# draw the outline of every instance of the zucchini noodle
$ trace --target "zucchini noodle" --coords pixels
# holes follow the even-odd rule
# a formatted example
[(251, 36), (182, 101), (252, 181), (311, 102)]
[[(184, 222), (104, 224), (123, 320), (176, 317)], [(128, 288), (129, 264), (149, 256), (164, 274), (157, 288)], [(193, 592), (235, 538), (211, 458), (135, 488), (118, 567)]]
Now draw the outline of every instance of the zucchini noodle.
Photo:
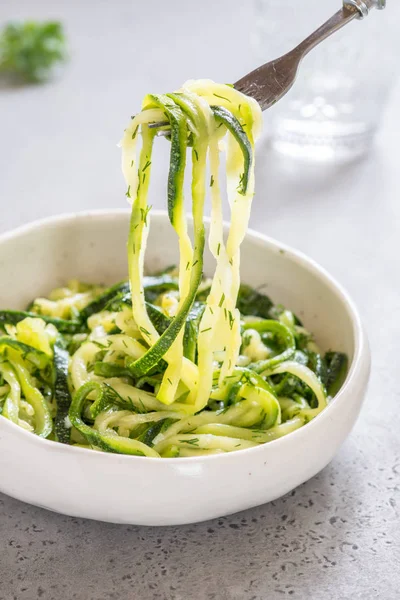
[[(240, 248), (247, 230), (254, 193), (255, 142), (261, 129), (261, 109), (255, 101), (231, 87), (207, 80), (187, 81), (178, 92), (145, 96), (141, 112), (131, 118), (122, 138), (122, 168), (127, 187), (126, 195), (132, 207), (127, 248), (129, 279), (107, 288), (74, 280), (31, 303), (25, 311), (0, 310), (0, 415), (30, 432), (55, 441), (100, 451), (156, 458), (172, 458), (219, 454), (253, 447), (275, 440), (299, 429), (321, 412), (342, 384), (347, 372), (347, 356), (337, 352), (321, 353), (312, 336), (292, 312), (274, 304), (267, 296), (240, 283)], [(171, 143), (167, 193), (168, 216), (180, 246), (177, 266), (153, 275), (145, 274), (145, 256), (151, 222), (150, 187), (154, 144), (160, 129)], [(203, 277), (203, 255), (207, 242), (216, 266), (211, 280)], [(184, 181), (190, 176), (193, 235), (189, 235)], [(222, 196), (225, 188), (231, 221), (225, 237)], [(205, 233), (204, 214), (208, 200), (212, 211), (207, 241)], [(226, 178), (221, 178), (221, 152), (226, 152)]]

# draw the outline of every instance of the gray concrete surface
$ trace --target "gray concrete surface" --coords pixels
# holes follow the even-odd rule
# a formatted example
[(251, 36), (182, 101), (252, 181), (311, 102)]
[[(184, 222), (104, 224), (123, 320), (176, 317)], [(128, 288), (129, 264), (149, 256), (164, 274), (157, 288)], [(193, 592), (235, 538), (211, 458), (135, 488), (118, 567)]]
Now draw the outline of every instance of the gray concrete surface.
[[(300, 165), (282, 159), (261, 145), (258, 163), (258, 193), (251, 222), (254, 227), (303, 250), (329, 269), (347, 288), (357, 302), (368, 329), (373, 353), (373, 370), (367, 402), (354, 431), (331, 464), (322, 473), (287, 496), (270, 504), (227, 518), (193, 526), (162, 528), (116, 526), (59, 516), (0, 495), (0, 600), (66, 599), (85, 600), (128, 599), (155, 600), (273, 600), (285, 597), (318, 600), (334, 599), (394, 600), (400, 597), (400, 464), (399, 419), (400, 203), (399, 162), (400, 120), (398, 114), (400, 88), (393, 92), (374, 151), (364, 160), (339, 168)], [(241, 47), (237, 39), (251, 22), (251, 14), (240, 0), (185, 2), (86, 1), (6, 0), (0, 4), (0, 23), (12, 17), (60, 17), (67, 24), (72, 58), (61, 79), (43, 87), (16, 88), (4, 86), (0, 89), (0, 230), (6, 230), (33, 219), (64, 211), (124, 206), (124, 189), (116, 144), (127, 117), (135, 110), (144, 91), (172, 89), (189, 77), (207, 76), (224, 81), (233, 80), (253, 64), (246, 36)], [(161, 195), (154, 202), (159, 208), (165, 203)]]

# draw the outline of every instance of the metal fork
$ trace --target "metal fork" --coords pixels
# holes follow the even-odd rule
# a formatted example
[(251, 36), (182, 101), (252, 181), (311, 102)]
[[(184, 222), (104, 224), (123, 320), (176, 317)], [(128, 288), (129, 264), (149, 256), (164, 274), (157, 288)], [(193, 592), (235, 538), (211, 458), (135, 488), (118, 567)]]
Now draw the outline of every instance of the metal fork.
[[(303, 58), (317, 45), (331, 35), (355, 19), (361, 19), (367, 16), (372, 8), (384, 9), (386, 5), (386, 0), (343, 0), (343, 7), (319, 28), (296, 47), (287, 54), (260, 67), (243, 77), (234, 84), (234, 88), (257, 100), (264, 111), (280, 100), (291, 88), (295, 82), (299, 66)], [(149, 127), (166, 127), (169, 122), (158, 122), (149, 125)], [(159, 130), (159, 135), (169, 135), (169, 129)]]

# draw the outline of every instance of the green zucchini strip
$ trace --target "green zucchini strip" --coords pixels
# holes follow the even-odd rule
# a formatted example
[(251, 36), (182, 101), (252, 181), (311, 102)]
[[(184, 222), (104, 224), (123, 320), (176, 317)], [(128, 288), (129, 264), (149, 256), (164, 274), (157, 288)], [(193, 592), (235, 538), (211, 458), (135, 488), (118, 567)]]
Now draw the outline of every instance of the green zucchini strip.
[(211, 106), (212, 110), (217, 121), (219, 121), (223, 123), (239, 145), (244, 161), (243, 169), (238, 188), (239, 193), (243, 195), (247, 193), (253, 160), (253, 149), (248, 137), (238, 119), (228, 110), (220, 106)]
[(54, 430), (58, 441), (65, 444), (70, 444), (70, 428), (66, 422), (71, 402), (71, 398), (68, 385), (69, 353), (56, 342), (53, 347), (54, 357), (54, 370), (55, 374), (54, 389), (54, 394), (57, 404), (57, 410), (54, 423)]
[[(218, 389), (213, 390), (212, 397), (227, 402), (234, 387), (236, 391), (235, 398), (243, 398), (251, 401), (260, 406), (264, 413), (263, 421), (259, 428), (267, 429), (281, 422), (281, 408), (277, 397), (271, 385), (262, 377), (256, 372), (248, 368), (240, 368), (236, 367), (231, 376), (225, 379), (222, 387)], [(217, 379), (218, 375), (216, 372), (215, 376)]]
[(41, 318), (45, 323), (54, 325), (60, 333), (71, 334), (79, 332), (81, 328), (81, 323), (77, 320), (70, 320), (38, 314), (33, 312), (26, 311), (4, 310), (0, 312), (0, 324), (11, 324), (15, 325), (26, 318)]
[(125, 454), (152, 457), (159, 457), (158, 453), (147, 445), (139, 441), (119, 436), (114, 430), (110, 429), (104, 433), (100, 433), (85, 423), (82, 418), (82, 413), (84, 405), (90, 393), (96, 395), (96, 402), (99, 402), (106, 390), (102, 386), (95, 382), (89, 382), (80, 388), (73, 398), (69, 412), (69, 417), (72, 424), (86, 439), (89, 444), (93, 447), (104, 451), (121, 454)]
[(128, 198), (133, 198), (128, 243), (128, 256), (129, 278), (132, 301), (133, 316), (147, 343), (151, 345), (157, 340), (158, 335), (148, 316), (145, 305), (143, 281), (144, 256), (149, 226), (149, 208), (147, 204), (147, 195), (151, 171), (151, 155), (155, 131), (150, 129), (147, 125), (142, 127), (142, 148), (140, 154), (139, 167), (136, 169), (136, 140), (139, 123), (135, 123), (139, 117), (135, 117), (130, 126), (125, 132), (123, 143), (123, 159), (125, 179), (128, 185), (127, 194)]
[(277, 321), (273, 320), (264, 320), (260, 321), (248, 321), (244, 324), (243, 329), (245, 331), (251, 329), (255, 330), (261, 333), (269, 332), (274, 334), (284, 341), (285, 345), (285, 349), (278, 355), (269, 359), (259, 361), (251, 365), (251, 369), (258, 373), (260, 373), (274, 367), (279, 364), (292, 358), (296, 350), (296, 345), (294, 336), (292, 332), (288, 327)]
[[(227, 189), (228, 197), (231, 208), (231, 224), (226, 246), (229, 262), (232, 271), (230, 294), (235, 308), (240, 287), (240, 248), (248, 227), (254, 190), (254, 142), (252, 133), (254, 122), (253, 112), (250, 105), (250, 99), (242, 96), (243, 102), (237, 106), (236, 121), (233, 121), (229, 129), (231, 133), (228, 140), (226, 167)], [(228, 346), (228, 352), (221, 370), (221, 379), (232, 371), (231, 365), (238, 361), (240, 342), (240, 312), (236, 309), (232, 311), (233, 322), (229, 324), (235, 335), (235, 343)], [(242, 112), (246, 117), (246, 123), (244, 122)], [(246, 126), (246, 135), (242, 130)], [(248, 139), (245, 145), (243, 138)]]
[(188, 316), (185, 327), (184, 340), (184, 356), (195, 364), (197, 360), (197, 347), (200, 324), (205, 308), (204, 303), (195, 303), (192, 308)]
[(325, 357), (328, 364), (326, 383), (327, 392), (330, 397), (336, 395), (342, 386), (347, 375), (348, 367), (348, 359), (345, 354), (337, 352), (328, 352)]
[[(26, 400), (34, 408), (35, 428), (35, 433), (41, 437), (48, 437), (52, 431), (53, 425), (52, 419), (49, 407), (45, 399), (40, 391), (35, 385), (27, 365), (29, 362), (31, 368), (45, 369), (49, 364), (49, 357), (44, 353), (32, 347), (11, 338), (4, 336), (0, 338), (0, 353), (4, 359), (9, 361), (13, 368), (17, 377), (22, 392)], [(14, 407), (12, 413), (12, 420), (14, 420), (16, 412), (16, 403), (14, 399)]]
[[(247, 195), (249, 181), (253, 182), (253, 148), (239, 121), (232, 112), (222, 107), (211, 107), (217, 122), (219, 121), (225, 126), (229, 133), (227, 165), (231, 165), (231, 169), (240, 174), (234, 185), (227, 181), (228, 197), (231, 208), (231, 225), (227, 245), (224, 244), (223, 231), (223, 223), (219, 177), (218, 128), (210, 144), (210, 151), (212, 214), (210, 233), (210, 248), (217, 262), (216, 271), (209, 297), (207, 301), (208, 307), (204, 314), (200, 329), (199, 342), (199, 366), (202, 382), (208, 379), (208, 384), (201, 386), (202, 392), (197, 398), (196, 409), (200, 410), (206, 405), (214, 352), (218, 349), (218, 343), (225, 349), (225, 355), (220, 374), (220, 381), (231, 374), (238, 358), (241, 341), (240, 334), (240, 315), (236, 307), (237, 298), (240, 282), (238, 252), (243, 237), (242, 230), (247, 227), (251, 203)], [(208, 332), (204, 338), (201, 331)], [(244, 198), (237, 198), (238, 194)], [(233, 139), (234, 145), (230, 144)]]
[[(202, 275), (202, 269), (198, 280), (192, 278), (193, 261), (194, 257), (192, 246), (187, 230), (187, 225), (185, 213), (183, 185), (186, 162), (187, 140), (187, 122), (181, 108), (175, 103), (173, 98), (166, 96), (159, 96), (151, 95), (148, 99), (164, 111), (169, 121), (171, 129), (171, 143), (170, 166), (168, 178), (168, 211), (171, 222), (178, 236), (179, 243), (180, 263), (179, 274), (180, 310), (185, 298), (191, 297), (193, 301)], [(166, 357), (168, 364), (160, 387), (157, 396), (159, 400), (168, 405), (174, 401), (180, 379), (183, 360), (183, 325), (174, 338), (170, 335), (170, 346)]]
[(0, 339), (0, 354), (7, 358), (9, 352), (15, 352), (21, 355), (22, 359), (29, 361), (31, 364), (40, 369), (45, 369), (49, 363), (49, 356), (43, 352), (33, 347), (18, 341), (8, 336), (2, 336)]
[(21, 388), (17, 377), (13, 368), (9, 363), (5, 362), (6, 363), (0, 363), (0, 373), (10, 387), (10, 390), (4, 404), (3, 408), (2, 415), (18, 425), (19, 421), (19, 415), (21, 395)]
[[(196, 99), (190, 94), (169, 94), (168, 96), (181, 110), (191, 128), (193, 134), (192, 155), (192, 209), (194, 225), (194, 250), (191, 256), (185, 248), (187, 233), (183, 202), (179, 201), (176, 208), (177, 218), (173, 223), (179, 237), (183, 237), (180, 254), (180, 309), (178, 316), (185, 303), (184, 297), (191, 297), (191, 305), (184, 308), (187, 320), (202, 279), (203, 259), (205, 240), (205, 235), (203, 219), (205, 195), (205, 181), (208, 127), (202, 111), (196, 104)], [(179, 379), (180, 362), (183, 354), (184, 331), (182, 327), (179, 336), (179, 352), (169, 365), (158, 394), (158, 398), (169, 405), (173, 399), (172, 394), (167, 390), (171, 380), (170, 372), (172, 374), (172, 381), (176, 383)], [(196, 371), (196, 379), (192, 379), (188, 401), (193, 404), (197, 391), (198, 375)], [(183, 190), (179, 188), (178, 197), (183, 196)], [(190, 279), (188, 284), (186, 273), (190, 273)], [(187, 136), (186, 125), (183, 134)], [(173, 136), (170, 142), (173, 143)]]
[[(130, 367), (135, 377), (140, 377), (151, 371), (163, 357), (168, 362), (170, 358), (167, 353), (171, 349), (174, 354), (171, 361), (172, 365), (167, 370), (159, 394), (159, 399), (168, 405), (173, 401), (179, 380), (182, 348), (183, 328), (188, 314), (194, 301), (197, 290), (201, 281), (204, 244), (204, 227), (202, 221), (202, 207), (194, 200), (193, 205), (195, 212), (195, 245), (193, 255), (193, 262), (185, 261), (185, 270), (190, 270), (190, 278), (189, 291), (183, 298), (178, 313), (167, 330), (162, 335), (151, 347), (146, 354)], [(170, 120), (171, 130), (171, 162), (168, 186), (168, 202), (170, 218), (180, 235), (181, 243), (181, 248), (185, 257), (189, 256), (186, 227), (183, 217), (183, 172), (185, 164), (184, 154), (186, 153), (187, 137), (186, 121), (183, 116), (181, 108), (174, 104), (171, 98), (158, 96), (150, 96), (148, 102), (156, 103), (163, 107)], [(175, 349), (170, 347), (181, 333), (179, 344)], [(204, 169), (205, 158), (198, 155), (199, 161)], [(195, 386), (195, 379), (189, 377), (189, 383)], [(196, 373), (195, 367), (193, 364), (191, 373)], [(134, 282), (130, 282), (133, 291)], [(181, 288), (186, 284), (181, 282)], [(134, 309), (134, 319), (137, 320)], [(195, 161), (192, 168), (195, 169)]]
[(114, 285), (107, 289), (84, 308), (80, 311), (79, 316), (80, 320), (84, 323), (86, 323), (87, 319), (94, 314), (100, 312), (105, 309), (107, 305), (119, 295), (123, 295), (129, 292), (130, 288), (128, 282), (123, 281)]
[[(226, 411), (203, 411), (198, 414), (181, 419), (169, 427), (163, 432), (157, 435), (153, 442), (156, 451), (161, 451), (162, 447), (165, 447), (164, 442), (182, 433), (194, 432), (197, 428), (208, 424), (217, 423), (240, 426), (255, 426), (259, 421), (262, 416), (259, 405), (255, 406), (250, 400), (244, 400), (231, 406)], [(162, 444), (161, 448), (158, 444)]]
[(318, 404), (317, 408), (300, 410), (299, 415), (309, 421), (322, 411), (327, 405), (327, 399), (326, 392), (322, 383), (316, 375), (309, 368), (294, 361), (288, 361), (279, 364), (271, 369), (267, 369), (263, 374), (264, 376), (268, 376), (285, 373), (289, 373), (297, 377), (309, 387), (314, 393), (317, 399)]
[(146, 303), (146, 308), (150, 319), (158, 334), (161, 335), (167, 330), (171, 323), (171, 319), (164, 314), (159, 308), (147, 302)]
[(176, 436), (172, 436), (156, 445), (157, 451), (160, 453), (164, 452), (170, 445), (178, 445), (179, 447), (191, 449), (196, 447), (202, 450), (206, 450), (217, 449), (226, 452), (254, 447), (258, 445), (256, 441), (241, 440), (237, 438), (231, 438), (224, 436), (217, 436), (209, 434), (195, 433), (185, 434), (182, 433)]
[[(164, 291), (179, 290), (179, 284), (177, 279), (169, 275), (165, 274), (166, 275), (154, 276), (143, 276), (143, 286), (145, 298), (150, 303)], [(118, 310), (122, 304), (132, 305), (132, 299), (130, 291), (130, 285), (126, 282), (121, 287), (120, 291), (117, 291), (114, 295), (110, 294), (110, 298), (103, 308), (106, 310)]]
[(197, 413), (207, 405), (210, 395), (212, 386), (214, 353), (228, 347), (232, 344), (232, 340), (226, 328), (226, 321), (229, 315), (233, 314), (230, 305), (229, 285), (230, 266), (226, 252), (223, 231), (223, 220), (222, 203), (219, 176), (219, 151), (218, 147), (219, 139), (215, 123), (210, 123), (209, 128), (213, 127), (209, 143), (209, 156), (211, 177), (210, 181), (211, 205), (211, 220), (209, 238), (209, 244), (210, 250), (216, 262), (216, 268), (209, 294), (206, 301), (206, 306), (199, 326), (198, 351), (199, 379), (201, 383), (196, 396), (195, 409)]
[(17, 375), (21, 388), (23, 394), (26, 400), (34, 409), (35, 427), (35, 432), (39, 437), (47, 438), (51, 433), (53, 429), (53, 423), (49, 407), (45, 399), (39, 390), (35, 385), (28, 370), (24, 364), (23, 359), (15, 353), (12, 359), (11, 363)]
[(218, 436), (225, 436), (238, 439), (251, 441), (259, 444), (263, 444), (274, 440), (284, 436), (300, 427), (304, 424), (304, 420), (300, 417), (296, 417), (281, 424), (277, 425), (267, 430), (263, 431), (259, 429), (254, 429), (241, 427), (237, 427), (220, 423), (213, 423), (209, 425), (204, 425), (196, 429), (194, 433), (209, 433)]

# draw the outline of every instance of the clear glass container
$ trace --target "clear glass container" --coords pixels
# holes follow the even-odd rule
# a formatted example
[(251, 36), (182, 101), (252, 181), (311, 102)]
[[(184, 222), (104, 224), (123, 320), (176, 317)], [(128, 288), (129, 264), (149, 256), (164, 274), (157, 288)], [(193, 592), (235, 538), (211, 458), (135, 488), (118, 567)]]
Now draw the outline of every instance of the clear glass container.
[[(378, 127), (387, 97), (397, 72), (397, 39), (399, 35), (400, 3), (390, 0), (385, 11), (373, 10), (367, 18), (353, 21), (313, 50), (303, 61), (293, 88), (278, 104), (267, 111), (266, 116), (273, 147), (279, 151), (292, 156), (320, 160), (345, 160), (360, 156), (368, 150)], [(289, 51), (332, 15), (340, 8), (340, 0), (255, 0), (256, 21), (253, 40), (257, 63), (262, 64)]]

